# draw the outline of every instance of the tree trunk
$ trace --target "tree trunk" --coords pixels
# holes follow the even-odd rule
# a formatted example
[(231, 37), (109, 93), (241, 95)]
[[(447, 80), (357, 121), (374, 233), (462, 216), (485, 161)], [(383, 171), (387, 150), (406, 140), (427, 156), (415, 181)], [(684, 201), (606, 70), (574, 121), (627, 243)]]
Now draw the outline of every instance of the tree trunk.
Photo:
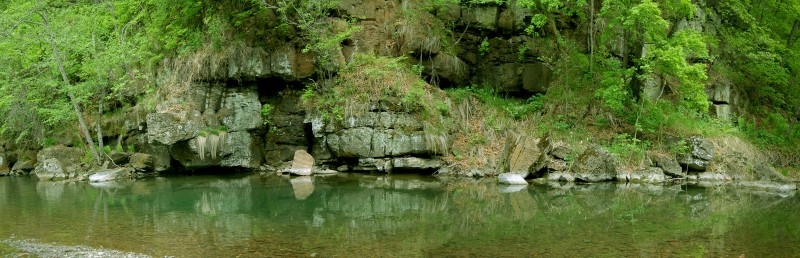
[[(82, 116), (82, 112), (73, 93), (69, 88), (67, 91), (70, 101), (77, 116), (80, 127), (84, 137), (87, 142), (91, 152), (94, 157), (97, 164), (101, 163), (100, 157), (97, 152), (91, 135), (85, 122)], [(70, 83), (59, 54), (52, 30), (49, 23), (46, 9), (42, 9), (40, 15), (42, 16), (47, 33), (48, 39), (52, 47), (53, 55), (58, 67), (63, 80), (67, 87), (70, 87)], [(41, 1), (37, 1), (41, 6)]]
[[(96, 135), (98, 143), (98, 151), (103, 151), (104, 147), (102, 132), (101, 127), (101, 120), (103, 113), (103, 99), (105, 96), (105, 91), (103, 87), (103, 90), (100, 90), (100, 99), (98, 105), (98, 118), (95, 124), (96, 126)], [(97, 61), (98, 60), (97, 53), (97, 49), (95, 39), (95, 35), (92, 31), (92, 39), (94, 59)], [(98, 79), (98, 83), (102, 82), (102, 76), (99, 68), (97, 66), (96, 71)]]
[(787, 38), (787, 48), (791, 48), (793, 45), (797, 40), (799, 38), (797, 34), (800, 33), (800, 19), (795, 19), (791, 30)]

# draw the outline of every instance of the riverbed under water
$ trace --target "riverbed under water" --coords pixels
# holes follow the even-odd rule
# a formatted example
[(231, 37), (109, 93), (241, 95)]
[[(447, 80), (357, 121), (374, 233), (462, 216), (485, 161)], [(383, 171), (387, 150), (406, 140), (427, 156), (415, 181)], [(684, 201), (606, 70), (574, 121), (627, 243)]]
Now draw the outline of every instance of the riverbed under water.
[(341, 174), (327, 177), (292, 177), (247, 175), (162, 177), (119, 183), (95, 185), (85, 182), (61, 182), (41, 181), (28, 177), (0, 177), (0, 239), (28, 239), (60, 245), (84, 245), (159, 256), (192, 257), (544, 257), (656, 257), (691, 256), (800, 257), (800, 199), (793, 192), (777, 194), (732, 187), (701, 187), (689, 185), (581, 184), (556, 183), (518, 188), (500, 185), (491, 180), (437, 178), (411, 175), (375, 175)]

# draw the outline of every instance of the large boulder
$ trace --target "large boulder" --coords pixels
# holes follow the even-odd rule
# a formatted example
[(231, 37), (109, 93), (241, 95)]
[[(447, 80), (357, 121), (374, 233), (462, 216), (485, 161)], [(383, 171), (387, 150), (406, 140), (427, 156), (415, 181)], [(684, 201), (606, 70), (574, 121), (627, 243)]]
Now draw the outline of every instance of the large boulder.
[(304, 150), (296, 150), (295, 153), (294, 158), (292, 162), (292, 166), (289, 172), (296, 175), (305, 176), (311, 175), (314, 164), (314, 157)]
[(85, 153), (81, 149), (62, 146), (55, 146), (42, 149), (37, 155), (37, 159), (39, 162), (33, 172), (39, 179), (44, 180), (64, 179), (77, 176), (78, 172), (81, 172), (81, 160)]
[(577, 159), (573, 165), (570, 172), (572, 173), (577, 180), (589, 182), (605, 181), (613, 179), (617, 175), (616, 170), (616, 164), (612, 155), (607, 151), (598, 146), (591, 146), (584, 151)]
[(136, 171), (143, 172), (150, 172), (155, 171), (155, 160), (152, 155), (147, 154), (143, 153), (133, 153), (130, 157), (129, 165)]
[(709, 163), (712, 159), (714, 155), (713, 147), (709, 141), (705, 139), (695, 136), (688, 139), (689, 149), (689, 153), (682, 154), (678, 156), (678, 161), (683, 167), (687, 167), (689, 170), (696, 171), (705, 171)]
[(119, 168), (107, 169), (99, 171), (89, 176), (89, 182), (103, 182), (119, 180), (131, 178), (130, 177), (133, 172), (133, 168), (121, 167)]
[(652, 156), (651, 158), (655, 166), (662, 169), (664, 174), (673, 177), (685, 177), (687, 173), (685, 173), (676, 159), (670, 156), (661, 154), (657, 154)]
[(69, 174), (62, 163), (57, 159), (53, 158), (49, 158), (41, 161), (37, 165), (33, 172), (39, 180), (52, 180), (65, 179), (69, 177)]

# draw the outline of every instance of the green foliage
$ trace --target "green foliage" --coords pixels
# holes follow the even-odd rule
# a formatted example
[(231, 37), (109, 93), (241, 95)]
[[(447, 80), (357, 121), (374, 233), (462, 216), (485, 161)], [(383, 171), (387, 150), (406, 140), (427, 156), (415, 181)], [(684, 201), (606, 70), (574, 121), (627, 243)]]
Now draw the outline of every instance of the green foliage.
[(416, 74), (421, 76), (423, 71), (424, 71), (425, 67), (423, 65), (417, 64), (415, 64), (411, 66), (411, 69), (412, 73)]
[(319, 114), (324, 118), (334, 118), (340, 121), (349, 116), (365, 112), (373, 105), (385, 105), (391, 110), (419, 114), (425, 117), (432, 117), (440, 113), (440, 108), (436, 107), (434, 95), (439, 94), (417, 75), (413, 73), (411, 67), (405, 63), (405, 58), (380, 57), (372, 55), (356, 55), (353, 61), (343, 68), (338, 76), (331, 85), (318, 86), (316, 90), (312, 87), (307, 87), (301, 98), (306, 109), (310, 112)]
[(522, 119), (536, 112), (541, 111), (544, 105), (544, 95), (539, 95), (533, 96), (526, 100), (516, 99), (502, 96), (490, 87), (479, 87), (474, 85), (469, 87), (464, 88), (448, 89), (448, 95), (454, 100), (458, 102), (463, 101), (469, 97), (474, 97), (490, 107), (505, 111), (510, 117), (516, 120)]
[(54, 146), (56, 143), (55, 139), (54, 139), (50, 137), (45, 137), (47, 138), (42, 139), (41, 143), (41, 147), (45, 148)]
[(273, 106), (267, 103), (266, 103), (262, 105), (260, 112), (263, 120), (263, 124), (266, 125), (270, 123), (272, 115), (273, 110)]
[(124, 152), (123, 146), (119, 143), (115, 146), (115, 151), (118, 152)]
[(678, 32), (668, 40), (656, 46), (644, 57), (645, 69), (651, 69), (659, 74), (671, 75), (681, 83), (677, 93), (681, 99), (681, 103), (688, 108), (701, 112), (708, 110), (709, 105), (705, 91), (705, 82), (707, 78), (705, 65), (700, 63), (691, 64), (687, 62), (687, 58), (703, 59), (708, 59), (708, 54), (706, 46), (702, 36), (698, 32), (691, 30), (683, 30)]
[(490, 50), (490, 44), (488, 40), (488, 38), (484, 38), (478, 47), (478, 51), (480, 55), (486, 55)]
[(614, 58), (605, 59), (601, 68), (603, 68), (602, 75), (600, 82), (600, 88), (595, 91), (595, 97), (603, 101), (603, 104), (608, 108), (617, 114), (622, 114), (626, 107), (627, 102), (630, 96), (627, 87), (629, 81), (633, 73), (633, 69), (623, 69), (618, 59)]
[(338, 7), (338, 1), (334, 0), (321, 1), (313, 0), (278, 0), (276, 5), (272, 7), (278, 12), (283, 23), (299, 28), (307, 43), (302, 51), (304, 52), (311, 52), (315, 54), (315, 60), (320, 66), (325, 67), (337, 66), (337, 56), (333, 55), (334, 51), (341, 50), (341, 42), (362, 29), (351, 22), (346, 22), (346, 24), (338, 24), (329, 19), (331, 12)]
[(111, 146), (107, 145), (105, 145), (103, 149), (103, 152), (106, 154), (110, 154), (112, 151)]
[(646, 158), (646, 150), (650, 147), (651, 143), (647, 141), (642, 141), (631, 136), (625, 133), (615, 136), (608, 147), (609, 152), (610, 152), (619, 158), (627, 163), (630, 163), (642, 160), (642, 159)]
[(133, 153), (137, 152), (135, 150), (135, 146), (131, 144), (130, 144), (128, 145), (127, 146), (127, 152), (129, 153)]

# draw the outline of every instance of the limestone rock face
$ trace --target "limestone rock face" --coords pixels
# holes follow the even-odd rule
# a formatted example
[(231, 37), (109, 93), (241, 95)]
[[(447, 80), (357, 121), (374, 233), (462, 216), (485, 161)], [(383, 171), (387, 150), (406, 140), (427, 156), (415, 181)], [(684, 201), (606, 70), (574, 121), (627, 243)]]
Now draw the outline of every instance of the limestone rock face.
[(238, 88), (236, 89), (228, 90), (223, 99), (223, 103), (222, 107), (218, 113), (228, 113), (228, 115), (222, 116), (221, 123), (227, 127), (227, 131), (230, 132), (248, 130), (257, 128), (262, 125), (263, 119), (260, 113), (261, 107), (258, 97), (257, 91), (253, 88)]
[(525, 90), (532, 93), (546, 93), (546, 92), (553, 77), (553, 71), (543, 63), (533, 63), (531, 64), (525, 64), (523, 68), (522, 77), (522, 85)]
[(498, 6), (492, 5), (488, 5), (484, 6), (478, 6), (473, 9), (462, 9), (462, 15), (464, 19), (468, 22), (473, 23), (473, 26), (482, 29), (493, 31), (497, 30)]
[(440, 53), (430, 59), (422, 61), (425, 68), (425, 74), (434, 77), (444, 79), (455, 85), (461, 85), (468, 79), (468, 65), (458, 57), (449, 55), (445, 53)]
[(597, 146), (591, 146), (579, 156), (571, 168), (571, 172), (577, 180), (590, 182), (605, 181), (613, 179), (617, 175), (615, 162), (612, 155), (607, 151)]
[(260, 166), (262, 158), (259, 146), (260, 140), (255, 139), (248, 131), (238, 131), (236, 132), (226, 133), (224, 137), (216, 137), (217, 141), (217, 147), (215, 157), (210, 154), (211, 150), (211, 140), (207, 138), (205, 145), (202, 149), (205, 154), (201, 157), (200, 153), (202, 144), (197, 138), (187, 141), (183, 141), (170, 147), (170, 152), (173, 158), (180, 162), (185, 168), (200, 168), (216, 166), (228, 167), (249, 168), (254, 169)]
[(183, 111), (179, 113), (167, 111), (162, 112), (147, 114), (147, 119), (148, 137), (151, 142), (157, 142), (164, 145), (173, 145), (179, 141), (191, 139), (195, 133), (205, 127), (199, 112), (195, 111)]
[(180, 162), (183, 167), (193, 169), (218, 166), (222, 167), (255, 168), (259, 167), (263, 158), (261, 150), (262, 138), (254, 132), (263, 127), (263, 122), (257, 88), (253, 87), (227, 87), (223, 84), (215, 83), (195, 83), (187, 90), (185, 95), (167, 100), (157, 105), (157, 112), (147, 115), (147, 133), (149, 144), (153, 148), (145, 148), (147, 153), (153, 155), (155, 171), (160, 171), (169, 168), (169, 160), (174, 159)]
[(422, 128), (422, 123), (407, 114), (390, 112), (371, 112), (361, 116), (345, 118), (340, 124), (327, 124), (320, 119), (308, 119), (312, 126), (312, 130), (315, 138), (324, 140), (332, 155), (336, 157), (349, 158), (374, 158), (425, 155), (436, 154), (439, 150), (427, 144)]
[(696, 171), (705, 171), (714, 154), (712, 144), (707, 140), (702, 138), (696, 137), (691, 137), (688, 141), (690, 148), (690, 152), (685, 154), (679, 155), (678, 161), (682, 166), (687, 167), (691, 170)]

